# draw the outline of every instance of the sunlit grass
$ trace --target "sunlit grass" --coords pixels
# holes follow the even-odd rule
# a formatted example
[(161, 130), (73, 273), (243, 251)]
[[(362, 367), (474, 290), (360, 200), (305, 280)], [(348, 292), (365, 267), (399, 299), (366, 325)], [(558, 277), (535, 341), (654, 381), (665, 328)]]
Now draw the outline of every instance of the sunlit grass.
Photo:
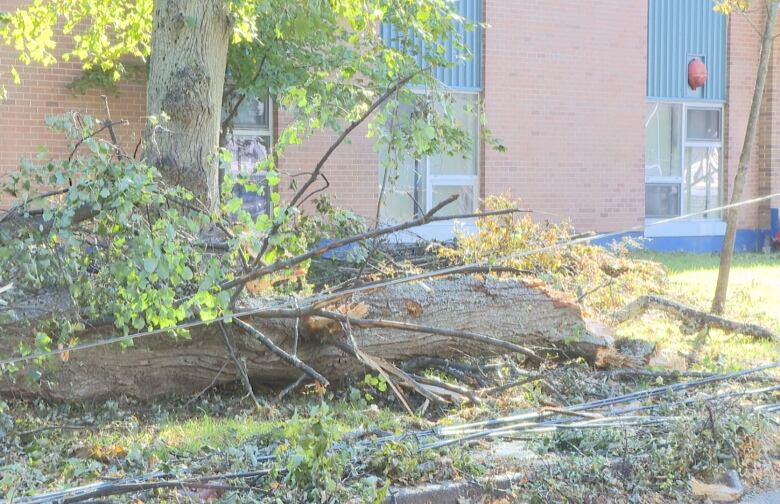
[[(269, 444), (279, 439), (286, 423), (297, 412), (301, 418), (306, 418), (308, 407), (319, 402), (312, 397), (290, 397), (285, 404), (255, 413), (244, 409), (240, 415), (230, 416), (217, 412), (189, 415), (183, 418), (156, 419), (152, 422), (141, 422), (133, 418), (107, 423), (98, 430), (88, 434), (83, 438), (85, 446), (96, 447), (116, 446), (133, 447), (147, 453), (152, 453), (159, 458), (182, 457), (222, 450), (252, 441), (258, 444)], [(370, 407), (345, 401), (325, 399), (333, 415), (334, 429), (343, 434), (359, 428), (369, 429), (381, 429), (392, 433), (405, 425), (391, 409)]]
[[(712, 329), (704, 342), (694, 334), (684, 334), (678, 321), (659, 314), (648, 314), (642, 320), (622, 325), (618, 331), (619, 335), (649, 340), (657, 343), (659, 347), (685, 355), (695, 355), (697, 361), (691, 368), (707, 370), (727, 370), (743, 368), (780, 360), (780, 344), (735, 334), (727, 334)], [(725, 316), (739, 320), (760, 324), (780, 334), (780, 256), (757, 254), (737, 254), (731, 272)], [(641, 258), (660, 262), (668, 269), (669, 282), (665, 295), (704, 310), (709, 309), (717, 280), (719, 256), (703, 254), (667, 254), (643, 252), (635, 255)]]
[(263, 420), (251, 417), (241, 418), (215, 418), (210, 415), (181, 422), (172, 422), (162, 427), (157, 435), (168, 447), (175, 447), (178, 452), (193, 453), (206, 448), (219, 449), (237, 443), (242, 443), (253, 438), (268, 436), (281, 427), (283, 422)]

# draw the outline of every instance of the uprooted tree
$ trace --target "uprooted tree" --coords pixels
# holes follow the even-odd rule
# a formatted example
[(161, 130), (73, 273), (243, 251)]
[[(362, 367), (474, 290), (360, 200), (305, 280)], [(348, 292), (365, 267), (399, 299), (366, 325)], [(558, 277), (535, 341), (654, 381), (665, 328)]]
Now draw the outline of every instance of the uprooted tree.
[[(167, 392), (190, 392), (238, 376), (244, 380), (289, 381), (301, 375), (323, 383), (358, 367), (372, 369), (434, 401), (440, 399), (392, 364), (391, 360), (427, 354), (449, 355), (467, 349), (486, 354), (501, 348), (539, 358), (526, 344), (554, 348), (595, 361), (610, 341), (585, 321), (576, 304), (515, 278), (471, 277), (455, 282), (437, 279), (401, 289), (402, 283), (443, 276), (495, 272), (492, 266), (458, 266), (401, 278), (361, 279), (363, 269), (344, 287), (301, 298), (279, 298), (280, 293), (311, 290), (304, 274), (313, 258), (439, 219), (436, 213), (455, 199), (449, 198), (412, 221), (384, 227), (325, 229), (323, 215), (306, 215), (304, 203), (328, 185), (324, 171), (330, 155), (363, 123), (383, 153), (382, 162), (390, 179), (405, 156), (421, 157), (438, 151), (458, 156), (469, 142), (452, 115), (452, 104), (433, 76), (432, 68), (449, 65), (442, 41), (454, 39), (455, 50), (467, 52), (452, 28), (462, 21), (446, 0), (335, 0), (319, 2), (290, 2), (286, 0), (141, 0), (117, 4), (108, 0), (48, 0), (2, 16), (0, 36), (18, 49), (22, 63), (54, 63), (55, 33), (77, 34), (66, 57), (80, 59), (93, 81), (122, 78), (128, 58), (148, 58), (147, 112), (152, 116), (144, 132), (142, 159), (137, 160), (114, 141), (122, 121), (98, 120), (73, 114), (51, 119), (51, 125), (71, 137), (73, 149), (67, 158), (25, 161), (4, 188), (19, 203), (0, 217), (0, 288), (0, 350), (11, 373), (0, 391), (36, 391), (24, 378), (47, 382), (43, 392), (59, 398), (128, 393), (145, 397)], [(255, 167), (269, 184), (270, 213), (248, 213), (232, 190), (262, 191), (247, 173), (226, 173), (220, 186), (219, 167), (231, 157), (219, 148), (242, 101), (269, 95), (292, 116), (269, 156)], [(314, 166), (301, 167), (302, 182), (292, 183), (289, 198), (280, 199), (278, 165), (286, 147), (324, 130), (336, 131), (337, 138)], [(380, 22), (394, 25), (397, 39), (390, 48), (376, 30)], [(95, 342), (137, 343), (133, 349), (89, 345)], [(222, 373), (221, 360), (230, 359), (236, 371)], [(495, 212), (503, 216), (517, 211), (508, 207)], [(482, 136), (499, 148), (486, 129)], [(60, 356), (45, 363), (42, 354)], [(416, 94), (409, 85), (428, 90)]]

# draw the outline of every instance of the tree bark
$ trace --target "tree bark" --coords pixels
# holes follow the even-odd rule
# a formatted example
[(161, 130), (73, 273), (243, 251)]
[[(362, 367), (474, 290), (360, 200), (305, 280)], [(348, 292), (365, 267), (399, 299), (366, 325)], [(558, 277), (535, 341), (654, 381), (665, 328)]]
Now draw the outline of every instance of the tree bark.
[[(354, 296), (352, 302), (361, 305), (360, 319), (396, 320), (416, 326), (440, 327), (489, 336), (520, 345), (558, 349), (568, 357), (583, 357), (592, 363), (602, 360), (603, 354), (615, 352), (609, 332), (583, 319), (579, 306), (558, 293), (511, 278), (463, 276), (433, 279), (413, 284), (401, 284)], [(191, 340), (177, 340), (167, 335), (157, 335), (137, 340), (133, 347), (121, 349), (117, 344), (70, 352), (66, 361), (54, 357), (44, 372), (44, 385), (34, 386), (20, 378), (13, 383), (8, 377), (0, 378), (0, 394), (22, 396), (38, 395), (57, 400), (82, 400), (126, 394), (143, 400), (166, 394), (195, 394), (211, 384), (239, 380), (239, 374), (229, 362), (228, 352), (217, 323), (191, 330)], [(292, 354), (297, 325), (299, 338), (296, 357), (330, 379), (367, 372), (367, 366), (328, 342), (347, 342), (341, 323), (316, 317), (301, 320), (248, 317), (241, 319), (257, 328), (277, 346)], [(355, 342), (362, 353), (389, 361), (398, 361), (421, 356), (461, 359), (469, 355), (480, 356), (509, 352), (504, 348), (473, 339), (384, 327), (361, 327), (356, 325), (350, 328)], [(237, 353), (245, 360), (247, 374), (255, 383), (280, 384), (294, 382), (302, 372), (270, 351), (248, 332), (229, 323)], [(2, 355), (16, 354), (16, 346), (24, 334), (28, 339), (35, 329), (21, 323), (0, 328), (8, 336), (1, 339), (7, 347), (0, 349)], [(53, 314), (50, 307), (59, 303), (34, 302), (35, 310), (26, 310), (25, 318), (63, 317), (63, 309)], [(81, 333), (80, 342), (104, 338), (112, 332), (105, 328)]]
[[(739, 203), (742, 199), (747, 173), (751, 159), (753, 146), (757, 133), (759, 118), (767, 76), (769, 68), (774, 39), (775, 28), (780, 1), (775, 0), (768, 2), (758, 69), (752, 102), (745, 136), (732, 191), (731, 204)], [(736, 207), (725, 210), (727, 225), (721, 254), (718, 278), (715, 292), (712, 303), (711, 311), (716, 314), (722, 314), (725, 307), (730, 272), (734, 250), (739, 211)]]
[(218, 164), (216, 153), (218, 149), (222, 98), (231, 25), (230, 16), (224, 0), (154, 0), (153, 31), (147, 92), (147, 115), (156, 118), (147, 124), (144, 134), (144, 154), (147, 161), (160, 169), (167, 182), (187, 188), (210, 210), (216, 209), (219, 203)]

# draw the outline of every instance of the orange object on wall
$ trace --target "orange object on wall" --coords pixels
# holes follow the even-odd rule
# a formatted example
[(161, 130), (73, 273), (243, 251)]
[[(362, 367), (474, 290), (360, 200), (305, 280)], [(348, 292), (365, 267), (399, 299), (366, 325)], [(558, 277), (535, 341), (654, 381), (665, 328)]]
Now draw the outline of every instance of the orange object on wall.
[(705, 63), (699, 58), (693, 58), (688, 65), (688, 83), (691, 89), (695, 90), (701, 87), (706, 83), (708, 75)]

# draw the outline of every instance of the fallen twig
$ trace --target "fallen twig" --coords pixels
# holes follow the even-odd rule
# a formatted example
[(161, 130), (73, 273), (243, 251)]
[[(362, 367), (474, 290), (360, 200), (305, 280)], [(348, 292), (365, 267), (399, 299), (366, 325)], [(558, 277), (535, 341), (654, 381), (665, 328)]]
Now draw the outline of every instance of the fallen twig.
[(448, 372), (452, 370), (457, 370), (466, 373), (478, 373), (484, 376), (489, 372), (493, 372), (503, 367), (503, 364), (468, 364), (461, 362), (437, 357), (421, 356), (411, 358), (404, 361), (403, 367), (411, 370), (427, 368), (440, 368)]
[(524, 385), (541, 379), (541, 375), (533, 375), (522, 379), (503, 384), (498, 386), (487, 388), (482, 389), (477, 392), (481, 395), (491, 395), (501, 393), (516, 387)]
[(582, 303), (585, 298), (603, 288), (610, 286), (614, 284), (614, 279), (610, 279), (605, 282), (596, 286), (589, 290), (581, 293), (578, 295), (577, 300), (578, 303)]
[(211, 383), (197, 394), (187, 401), (184, 406), (187, 407), (199, 398), (210, 389), (214, 386), (229, 362), (233, 359), (231, 358), (230, 360), (226, 360), (225, 362), (219, 370), (215, 375)]
[(247, 392), (247, 394), (253, 401), (258, 410), (261, 406), (255, 394), (246, 370), (243, 364), (240, 360), (233, 344), (230, 338), (224, 322), (220, 321), (219, 326), (228, 350), (229, 356), (241, 378), (243, 384)]
[(43, 432), (54, 430), (75, 431), (94, 428), (92, 425), (55, 425), (51, 426), (42, 427), (26, 431), (20, 432), (18, 434), (19, 437), (26, 437)]
[(463, 383), (474, 382), (480, 387), (484, 388), (488, 387), (487, 374), (477, 366), (472, 366), (446, 360), (447, 359), (424, 357), (417, 357), (403, 362), (400, 367), (405, 370), (412, 371), (429, 368), (436, 369), (449, 375)]
[(234, 322), (257, 338), (261, 343), (273, 353), (295, 368), (299, 369), (320, 383), (325, 386), (329, 385), (329, 381), (322, 375), (302, 361), (296, 356), (291, 355), (279, 347), (261, 332), (251, 325), (238, 318), (234, 318)]
[(517, 344), (496, 338), (467, 331), (426, 326), (397, 321), (380, 319), (373, 319), (353, 318), (343, 314), (325, 310), (318, 310), (316, 315), (350, 324), (355, 326), (367, 328), (383, 328), (422, 333), (435, 334), (457, 338), (477, 341), (522, 354), (536, 362), (543, 361), (541, 357), (531, 350)]
[(638, 377), (659, 378), (673, 380), (678, 380), (682, 378), (702, 378), (714, 376), (714, 373), (690, 371), (672, 371), (656, 370), (636, 368), (623, 368), (617, 369), (598, 371), (592, 373), (596, 376), (602, 376), (611, 379), (619, 379), (629, 377)]
[(481, 404), (482, 401), (479, 398), (474, 392), (465, 387), (453, 384), (440, 380), (428, 377), (413, 374), (410, 376), (420, 383), (441, 388), (465, 397), (473, 404)]
[(286, 387), (281, 391), (277, 395), (274, 400), (277, 402), (281, 401), (285, 396), (293, 391), (299, 387), (306, 379), (307, 375), (304, 373), (294, 382)]
[[(234, 490), (252, 491), (252, 487), (208, 483), (207, 480), (222, 479), (228, 479), (222, 476), (211, 478), (196, 478), (176, 480), (144, 481), (133, 481), (123, 480), (115, 482), (104, 482), (86, 487), (62, 491), (49, 494), (42, 494), (29, 499), (19, 499), (15, 502), (26, 504), (34, 504), (55, 502), (65, 504), (82, 502), (102, 497), (120, 495), (162, 488), (196, 489), (225, 491)], [(246, 478), (269, 474), (270, 470), (254, 471), (244, 476), (232, 476), (236, 477)]]
[(654, 295), (644, 295), (636, 299), (620, 310), (613, 314), (613, 317), (619, 324), (640, 316), (649, 309), (655, 308), (683, 319), (692, 323), (699, 328), (704, 327), (714, 328), (748, 335), (763, 339), (778, 341), (778, 336), (771, 331), (756, 324), (739, 322), (708, 313), (670, 299)]
[(435, 394), (423, 388), (409, 375), (390, 363), (381, 359), (371, 356), (360, 350), (355, 343), (353, 338), (348, 334), (350, 343), (337, 340), (330, 341), (332, 344), (346, 353), (354, 357), (367, 366), (383, 376), (394, 393), (409, 413), (413, 415), (413, 411), (404, 395), (396, 385), (388, 373), (392, 373), (406, 385), (430, 401), (435, 402), (439, 404), (446, 405), (447, 401), (439, 397)]

